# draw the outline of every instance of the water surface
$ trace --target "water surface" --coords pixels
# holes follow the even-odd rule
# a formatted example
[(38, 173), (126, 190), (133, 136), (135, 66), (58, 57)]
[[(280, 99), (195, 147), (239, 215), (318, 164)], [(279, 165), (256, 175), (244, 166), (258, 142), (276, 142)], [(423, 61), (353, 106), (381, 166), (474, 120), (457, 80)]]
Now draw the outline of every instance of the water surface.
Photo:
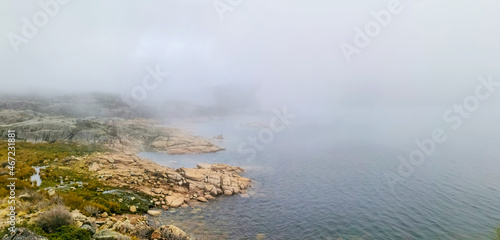
[[(171, 167), (194, 167), (198, 162), (223, 163), (241, 166), (247, 170), (242, 175), (255, 181), (247, 196), (225, 196), (201, 205), (164, 213), (159, 223), (176, 224), (188, 232), (200, 235), (218, 236), (229, 239), (255, 239), (258, 234), (264, 234), (267, 239), (349, 239), (357, 237), (363, 239), (488, 239), (500, 218), (500, 150), (495, 146), (499, 141), (499, 123), (485, 120), (482, 124), (490, 126), (481, 131), (473, 127), (480, 120), (471, 120), (456, 131), (451, 131), (436, 112), (407, 114), (374, 112), (358, 114), (340, 115), (325, 119), (298, 117), (282, 132), (275, 134), (273, 140), (251, 160), (247, 155), (238, 153), (237, 147), (249, 137), (258, 136), (259, 128), (250, 128), (239, 125), (256, 119), (233, 119), (213, 121), (197, 124), (190, 128), (193, 133), (208, 137), (224, 134), (225, 140), (217, 142), (228, 150), (211, 154), (170, 156), (156, 153), (141, 153), (142, 156)], [(414, 140), (429, 137), (434, 127), (441, 127), (446, 130), (449, 138), (446, 142), (436, 147), (436, 151), (410, 176), (397, 184), (392, 191), (383, 173), (396, 172), (399, 163), (398, 156), (407, 156), (415, 147)], [(272, 117), (268, 116), (258, 120), (266, 123)]]

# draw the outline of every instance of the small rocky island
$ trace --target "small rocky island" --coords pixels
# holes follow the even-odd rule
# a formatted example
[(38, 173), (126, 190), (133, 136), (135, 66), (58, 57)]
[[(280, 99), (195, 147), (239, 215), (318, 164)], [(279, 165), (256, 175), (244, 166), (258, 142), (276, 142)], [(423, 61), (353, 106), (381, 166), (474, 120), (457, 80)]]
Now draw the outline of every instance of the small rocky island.
[[(164, 127), (153, 120), (140, 117), (122, 117), (124, 112), (130, 115), (126, 107), (117, 112), (108, 112), (119, 108), (104, 107), (105, 111), (90, 117), (83, 117), (76, 114), (66, 114), (69, 105), (56, 102), (51, 104), (18, 100), (3, 99), (0, 103), (0, 137), (7, 139), (8, 130), (15, 129), (19, 148), (18, 167), (19, 174), (18, 205), (16, 222), (19, 227), (13, 235), (4, 230), (2, 239), (67, 239), (63, 236), (81, 236), (72, 239), (190, 239), (190, 235), (173, 225), (151, 226), (148, 219), (161, 215), (163, 210), (203, 203), (222, 195), (244, 194), (251, 185), (250, 179), (240, 176), (243, 168), (220, 164), (198, 164), (196, 168), (185, 168), (175, 169), (157, 164), (150, 160), (138, 157), (137, 153), (142, 151), (163, 152), (170, 154), (192, 154), (211, 153), (224, 150), (207, 139), (190, 135), (178, 129)], [(30, 176), (34, 174), (33, 166), (48, 166), (39, 173), (43, 182), (41, 186), (29, 183)], [(5, 228), (9, 212), (6, 207), (8, 191), (1, 191), (3, 208), (0, 212)], [(6, 164), (4, 169), (0, 169), (2, 184), (7, 182), (8, 173)]]

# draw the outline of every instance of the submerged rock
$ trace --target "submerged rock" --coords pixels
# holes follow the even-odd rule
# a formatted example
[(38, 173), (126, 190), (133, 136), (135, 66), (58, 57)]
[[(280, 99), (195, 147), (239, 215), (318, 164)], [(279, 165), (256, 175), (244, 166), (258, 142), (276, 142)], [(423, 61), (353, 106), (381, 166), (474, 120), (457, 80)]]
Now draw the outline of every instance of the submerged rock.
[(259, 233), (261, 234), (257, 234), (255, 239), (258, 240), (262, 240), (266, 239), (265, 234)]

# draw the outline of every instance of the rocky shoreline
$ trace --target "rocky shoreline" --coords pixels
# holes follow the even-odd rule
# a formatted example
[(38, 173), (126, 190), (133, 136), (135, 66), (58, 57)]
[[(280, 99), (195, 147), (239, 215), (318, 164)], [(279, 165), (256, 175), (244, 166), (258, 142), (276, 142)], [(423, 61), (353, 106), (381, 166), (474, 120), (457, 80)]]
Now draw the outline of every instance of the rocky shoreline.
[[(191, 238), (181, 229), (173, 225), (163, 225), (159, 227), (154, 227), (149, 224), (148, 216), (134, 215), (120, 215), (108, 217), (88, 217), (84, 215), (77, 210), (75, 210), (70, 213), (75, 222), (75, 226), (81, 229), (85, 229), (91, 233), (93, 239), (100, 240), (131, 240), (131, 235), (139, 239), (172, 240), (191, 240)], [(48, 240), (48, 238), (39, 235), (25, 228), (17, 228), (15, 234), (4, 235), (0, 240)]]
[(0, 136), (7, 134), (7, 129), (15, 129), (19, 139), (29, 142), (41, 142), (72, 141), (88, 143), (102, 144), (112, 150), (108, 153), (97, 153), (83, 158), (67, 159), (66, 161), (79, 161), (88, 166), (88, 171), (107, 184), (118, 187), (127, 187), (155, 197), (155, 204), (164, 207), (177, 207), (192, 200), (205, 201), (219, 195), (229, 195), (243, 193), (250, 185), (250, 180), (237, 175), (244, 169), (223, 164), (199, 164), (196, 169), (185, 168), (174, 169), (157, 164), (149, 160), (138, 157), (136, 153), (140, 151), (149, 150), (157, 152), (165, 152), (169, 154), (208, 153), (219, 151), (223, 149), (200, 137), (195, 137), (184, 133), (179, 130), (153, 125), (152, 121), (144, 119), (99, 119), (85, 120), (51, 116), (31, 111), (1, 110), (0, 114), (2, 118), (0, 129)]
[(198, 164), (197, 168), (186, 168), (174, 169), (157, 164), (149, 160), (141, 158), (131, 154), (109, 153), (99, 153), (81, 160), (85, 162), (91, 172), (102, 181), (111, 186), (122, 188), (126, 187), (146, 194), (153, 197), (152, 201), (156, 207), (161, 207), (166, 210), (170, 207), (177, 207), (186, 206), (192, 201), (203, 202), (209, 200), (221, 195), (230, 195), (244, 193), (251, 186), (250, 179), (242, 177), (239, 174), (243, 172), (243, 168), (222, 164)]
[[(94, 217), (85, 216), (77, 210), (70, 211), (76, 227), (90, 231), (94, 239), (129, 240), (132, 235), (138, 239), (179, 240), (186, 240), (191, 239), (185, 232), (173, 225), (151, 226), (149, 219), (161, 215), (162, 211), (170, 208), (185, 207), (192, 205), (201, 204), (222, 195), (244, 194), (251, 185), (251, 180), (240, 176), (244, 169), (224, 164), (198, 164), (197, 168), (186, 168), (174, 169), (154, 163), (150, 160), (138, 157), (134, 154), (126, 154), (115, 152), (102, 153), (98, 152), (84, 157), (73, 157), (52, 162), (47, 162), (48, 166), (63, 165), (79, 169), (114, 189), (125, 189), (143, 193), (149, 197), (152, 208), (147, 210), (147, 214), (139, 214), (137, 205), (128, 205), (130, 213), (124, 214), (110, 214), (106, 212), (99, 213)], [(15, 235), (5, 235), (1, 240), (47, 239), (21, 227)], [(36, 220), (45, 211), (41, 211), (23, 215), (22, 218), (25, 223), (36, 224)], [(67, 192), (69, 190), (61, 185), (43, 190), (49, 197), (56, 196), (62, 191)], [(79, 187), (72, 187), (69, 191), (77, 191)], [(25, 194), (21, 198), (28, 198), (32, 197)], [(105, 189), (96, 190), (102, 194)], [(71, 181), (65, 177), (64, 181)]]
[[(15, 129), (19, 141), (38, 143), (52, 143), (65, 142), (81, 144), (93, 144), (102, 145), (107, 150), (77, 157), (45, 159), (42, 163), (48, 166), (47, 172), (54, 168), (61, 169), (71, 169), (98, 181), (109, 188), (137, 192), (147, 196), (148, 206), (147, 214), (139, 210), (140, 206), (133, 205), (127, 206), (129, 213), (119, 214), (100, 212), (94, 216), (85, 215), (76, 209), (70, 212), (77, 228), (91, 231), (93, 239), (173, 239), (190, 239), (187, 234), (177, 227), (170, 225), (153, 227), (148, 225), (148, 217), (161, 216), (161, 211), (171, 208), (184, 207), (209, 201), (223, 195), (244, 194), (251, 185), (251, 180), (240, 175), (244, 169), (224, 164), (198, 164), (196, 168), (185, 168), (175, 169), (160, 165), (150, 160), (138, 157), (136, 153), (143, 151), (165, 152), (169, 154), (190, 154), (209, 153), (224, 150), (204, 138), (189, 135), (179, 130), (155, 125), (154, 121), (142, 119), (102, 118), (74, 118), (47, 114), (30, 110), (5, 110), (0, 110), (0, 137), (6, 135), (8, 129)], [(56, 197), (60, 194), (68, 194), (79, 191), (79, 186), (72, 183), (71, 188), (64, 186), (63, 182), (73, 182), (71, 176), (61, 176), (61, 185), (37, 190), (49, 198)], [(31, 232), (27, 229), (18, 228), (16, 235), (4, 235), (2, 239), (47, 239)], [(35, 225), (37, 217), (49, 209), (22, 214), (22, 222)], [(103, 194), (106, 189), (98, 188), (96, 194)], [(2, 216), (7, 216), (3, 211)]]

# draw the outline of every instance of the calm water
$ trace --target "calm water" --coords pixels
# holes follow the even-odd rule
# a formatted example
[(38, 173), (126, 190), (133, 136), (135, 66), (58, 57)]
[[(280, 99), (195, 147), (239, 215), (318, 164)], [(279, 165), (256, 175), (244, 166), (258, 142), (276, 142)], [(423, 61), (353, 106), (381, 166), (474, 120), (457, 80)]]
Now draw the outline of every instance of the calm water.
[[(184, 127), (196, 134), (208, 137), (223, 133), (225, 140), (217, 142), (228, 150), (212, 154), (175, 156), (153, 153), (140, 154), (162, 164), (174, 167), (193, 167), (200, 162), (214, 163), (218, 162), (242, 166), (247, 170), (243, 175), (255, 181), (253, 188), (248, 192), (248, 197), (234, 196), (219, 198), (208, 203), (164, 213), (158, 224), (173, 223), (193, 234), (232, 239), (254, 239), (264, 236), (269, 239), (489, 239), (500, 218), (500, 151), (496, 146), (500, 141), (499, 123), (481, 115), (464, 123), (460, 129), (453, 131), (441, 120), (439, 111), (423, 114), (416, 111), (412, 114), (382, 113), (345, 114), (321, 120), (297, 117), (283, 132), (275, 134), (274, 139), (253, 159), (238, 153), (237, 146), (250, 136), (257, 136), (260, 129), (243, 127), (238, 124), (255, 121), (252, 119), (236, 119), (213, 121)], [(429, 137), (434, 127), (442, 127), (449, 137), (422, 165), (416, 168), (414, 174), (396, 185), (393, 193), (383, 174), (390, 171), (395, 172), (399, 164), (398, 155), (407, 156), (415, 147), (413, 140)], [(267, 124), (272, 116), (256, 120)]]
[(40, 170), (43, 169), (44, 169), (48, 166), (43, 166), (39, 167), (31, 167), (35, 169), (36, 173), (32, 175), (30, 179), (33, 185), (36, 181), (36, 185), (39, 186), (41, 185), (42, 181), (40, 175)]

